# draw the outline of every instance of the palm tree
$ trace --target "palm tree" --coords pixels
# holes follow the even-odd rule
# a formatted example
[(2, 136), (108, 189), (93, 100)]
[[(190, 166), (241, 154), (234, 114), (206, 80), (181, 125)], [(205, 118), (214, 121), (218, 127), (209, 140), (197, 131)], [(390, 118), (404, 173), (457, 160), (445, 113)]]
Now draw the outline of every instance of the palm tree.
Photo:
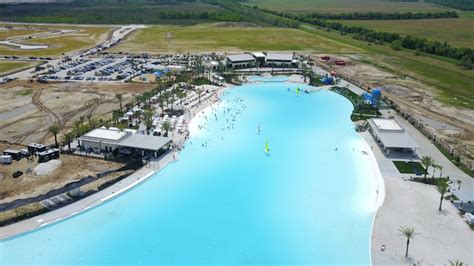
[(122, 115), (122, 113), (120, 111), (116, 110), (115, 109), (112, 113), (112, 117), (115, 123), (118, 123)]
[(73, 129), (72, 131), (75, 137), (80, 137), (82, 134), (82, 122), (79, 120), (75, 120), (77, 121), (74, 121), (73, 125)]
[(55, 143), (55, 147), (58, 147), (57, 136), (57, 135), (60, 131), (60, 126), (58, 122), (56, 122), (48, 128), (49, 132), (53, 134), (54, 135)]
[(153, 113), (151, 109), (146, 109), (144, 113), (144, 120), (143, 120), (146, 127), (147, 135), (151, 134), (150, 133), (150, 129), (152, 128), (153, 124)]
[(165, 123), (164, 121), (161, 127), (165, 132), (165, 137), (169, 136), (168, 135), (168, 132), (171, 130), (172, 126), (170, 122), (169, 121), (165, 121)]
[(440, 174), (439, 176), (441, 179), (442, 175), (443, 165), (437, 165), (438, 169), (440, 170)]
[(167, 80), (170, 80), (172, 75), (173, 74), (169, 71), (165, 73), (165, 75), (167, 78)]
[(141, 112), (140, 110), (136, 110), (135, 112), (134, 110), (133, 116), (138, 119), (139, 123), (141, 122)]
[(457, 180), (458, 188), (459, 191), (461, 186), (462, 181), (463, 180)]
[(123, 100), (123, 95), (121, 94), (116, 94), (115, 97), (119, 102), (120, 106), (120, 111), (123, 112), (122, 102)]
[(441, 211), (442, 203), (445, 193), (447, 193), (449, 188), (449, 184), (448, 184), (447, 180), (443, 179), (439, 179), (437, 183), (436, 184), (438, 192), (441, 194), (440, 202), (439, 207), (439, 211)]
[(405, 257), (408, 257), (408, 253), (410, 241), (410, 239), (414, 238), (415, 233), (415, 229), (413, 227), (401, 226), (399, 229), (400, 232), (405, 236), (407, 240), (406, 245), (406, 250)]
[(163, 94), (162, 94), (158, 97), (158, 101), (159, 105), (160, 106), (162, 110), (162, 114), (164, 114), (164, 109), (166, 100), (166, 96)]
[(74, 133), (72, 132), (68, 132), (64, 134), (63, 135), (63, 140), (68, 146), (68, 150), (71, 151), (71, 147), (70, 145), (71, 143), (74, 139)]
[(463, 266), (464, 264), (463, 262), (458, 260), (457, 258), (455, 261), (453, 261), (449, 260), (450, 266)]
[(427, 177), (429, 167), (433, 165), (434, 163), (434, 159), (432, 157), (428, 156), (423, 156), (421, 159), (421, 164), (425, 167), (424, 180), (426, 184), (426, 175)]
[(99, 126), (97, 125), (100, 125), (100, 121), (95, 117), (91, 117), (89, 120), (89, 125), (90, 129), (93, 129)]
[(119, 130), (119, 131), (123, 132), (125, 128), (125, 125), (122, 123), (117, 124), (116, 126)]

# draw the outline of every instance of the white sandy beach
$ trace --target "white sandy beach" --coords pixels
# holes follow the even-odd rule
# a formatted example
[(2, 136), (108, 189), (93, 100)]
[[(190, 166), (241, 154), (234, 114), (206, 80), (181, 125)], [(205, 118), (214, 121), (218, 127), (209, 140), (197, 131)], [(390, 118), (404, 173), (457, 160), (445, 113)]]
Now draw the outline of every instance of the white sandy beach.
[[(385, 186), (385, 200), (378, 211), (374, 221), (371, 247), (372, 265), (449, 265), (449, 261), (459, 260), (468, 265), (474, 265), (474, 231), (470, 229), (455, 207), (448, 201), (443, 201), (443, 212), (438, 211), (440, 196), (435, 187), (410, 181), (403, 181), (410, 175), (401, 175), (390, 160), (386, 159), (368, 131), (361, 133), (369, 145), (374, 146), (374, 153), (381, 170)], [(409, 257), (405, 258), (406, 239), (399, 231), (400, 226), (409, 226), (415, 228), (415, 237), (410, 241)], [(385, 251), (381, 250), (382, 245), (386, 245)]]

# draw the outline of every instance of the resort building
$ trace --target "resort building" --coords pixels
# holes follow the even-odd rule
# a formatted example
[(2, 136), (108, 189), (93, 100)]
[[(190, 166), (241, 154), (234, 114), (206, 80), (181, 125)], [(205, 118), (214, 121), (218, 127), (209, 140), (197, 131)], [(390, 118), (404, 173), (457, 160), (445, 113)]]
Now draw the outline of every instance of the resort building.
[(265, 65), (266, 61), (266, 55), (264, 53), (260, 52), (256, 52), (254, 53), (253, 54), (253, 55), (256, 61), (258, 67), (261, 67)]
[(297, 62), (294, 58), (293, 54), (279, 53), (267, 53), (266, 58), (266, 66), (271, 67), (277, 67), (286, 68), (297, 67)]
[(406, 131), (395, 119), (390, 119), (374, 118), (368, 120), (369, 126), (369, 130), (372, 134), (377, 142), (381, 147), (387, 156), (394, 153), (409, 153), (415, 155), (416, 151), (420, 146)]
[(290, 53), (273, 53), (256, 52), (252, 53), (229, 55), (226, 58), (226, 66), (237, 69), (256, 67), (288, 68), (298, 67), (298, 60), (295, 59), (294, 54)]
[(123, 155), (140, 155), (138, 156), (150, 155), (156, 158), (167, 150), (168, 150), (171, 143), (171, 139), (166, 137), (139, 134), (135, 134), (129, 131), (122, 131), (114, 129), (98, 128), (85, 134), (78, 139), (82, 151), (95, 152), (99, 153), (104, 152), (116, 152)]
[(226, 63), (228, 67), (234, 68), (236, 69), (254, 67), (256, 62), (256, 61), (253, 55), (249, 54), (236, 54), (232, 55), (228, 55), (226, 58)]

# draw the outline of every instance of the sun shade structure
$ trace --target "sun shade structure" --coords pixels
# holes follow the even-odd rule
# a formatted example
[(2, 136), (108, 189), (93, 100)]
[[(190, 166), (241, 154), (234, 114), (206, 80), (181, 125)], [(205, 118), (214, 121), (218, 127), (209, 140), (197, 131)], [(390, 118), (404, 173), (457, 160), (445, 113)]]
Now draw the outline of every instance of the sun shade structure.
[(135, 134), (131, 134), (131, 135), (120, 142), (120, 146), (123, 147), (133, 148), (138, 149), (155, 151), (160, 149), (171, 141), (168, 137), (164, 137), (149, 135)]
[(401, 152), (408, 152), (415, 153), (417, 149), (421, 147), (395, 119), (390, 119), (374, 118), (368, 120), (369, 126), (369, 130), (388, 156), (392, 151)]
[(293, 59), (293, 54), (277, 53), (268, 53), (265, 60), (270, 61), (287, 62), (291, 62)]
[(233, 63), (237, 63), (246, 62), (254, 61), (256, 59), (250, 54), (236, 54), (232, 55), (229, 55), (227, 56), (227, 60)]
[(110, 129), (98, 128), (87, 133), (78, 139), (82, 150), (86, 151), (103, 152), (112, 152), (117, 149), (121, 151), (126, 150), (132, 150), (139, 154), (145, 155), (147, 153), (151, 153), (156, 156), (168, 148), (169, 144), (172, 142), (170, 138), (157, 136), (138, 134), (128, 131), (121, 131), (117, 129), (109, 128)]
[(124, 131), (106, 129), (102, 128), (97, 128), (83, 135), (81, 139), (87, 140), (85, 139), (93, 140), (95, 139), (100, 140), (104, 142), (116, 142), (127, 136), (128, 133)]

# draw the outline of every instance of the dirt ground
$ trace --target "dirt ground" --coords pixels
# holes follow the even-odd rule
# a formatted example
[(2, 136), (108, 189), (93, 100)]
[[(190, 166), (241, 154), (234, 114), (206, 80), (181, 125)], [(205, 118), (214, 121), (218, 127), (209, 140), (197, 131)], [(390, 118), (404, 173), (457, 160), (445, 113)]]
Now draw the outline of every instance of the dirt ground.
[[(401, 106), (403, 110), (410, 113), (419, 120), (423, 121), (423, 125), (436, 133), (438, 137), (448, 139), (455, 144), (456, 148), (474, 156), (474, 111), (467, 109), (458, 107), (456, 108), (443, 104), (435, 99), (437, 90), (413, 78), (398, 76), (371, 65), (364, 62), (365, 58), (361, 55), (331, 56), (332, 60), (328, 62), (321, 62), (318, 55), (313, 58), (317, 64), (327, 68), (334, 69), (342, 77), (346, 79), (350, 79), (353, 83), (365, 89), (369, 87), (373, 88), (382, 86), (383, 90), (382, 93), (387, 96)], [(345, 66), (336, 66), (334, 63), (335, 58), (344, 60), (349, 63)]]
[[(62, 165), (51, 173), (43, 176), (36, 176), (32, 173), (27, 175), (25, 171), (29, 168), (33, 170), (38, 165), (37, 161), (29, 163), (25, 158), (19, 161), (15, 161), (10, 165), (0, 165), (0, 203), (10, 202), (16, 199), (21, 199), (36, 196), (50, 191), (54, 189), (60, 188), (71, 182), (80, 180), (90, 175), (94, 176), (98, 173), (107, 170), (117, 169), (123, 166), (121, 163), (111, 162), (99, 159), (90, 158), (67, 155), (62, 154), (58, 160), (62, 161)], [(8, 148), (17, 149), (25, 149), (25, 146), (8, 144), (0, 142), (0, 150), (4, 150)], [(12, 173), (18, 170), (25, 174), (17, 178), (12, 178)]]
[(48, 131), (48, 127), (55, 122), (59, 123), (62, 129), (61, 134), (72, 126), (73, 122), (81, 117), (90, 114), (94, 117), (101, 118), (110, 117), (113, 110), (119, 108), (119, 103), (115, 96), (118, 92), (123, 94), (124, 104), (133, 100), (136, 95), (153, 89), (154, 85), (146, 84), (107, 84), (85, 83), (51, 83), (43, 84), (24, 81), (15, 81), (0, 85), (1, 96), (0, 101), (0, 140), (15, 143), (27, 144), (33, 142), (52, 144), (54, 140), (52, 135)]

